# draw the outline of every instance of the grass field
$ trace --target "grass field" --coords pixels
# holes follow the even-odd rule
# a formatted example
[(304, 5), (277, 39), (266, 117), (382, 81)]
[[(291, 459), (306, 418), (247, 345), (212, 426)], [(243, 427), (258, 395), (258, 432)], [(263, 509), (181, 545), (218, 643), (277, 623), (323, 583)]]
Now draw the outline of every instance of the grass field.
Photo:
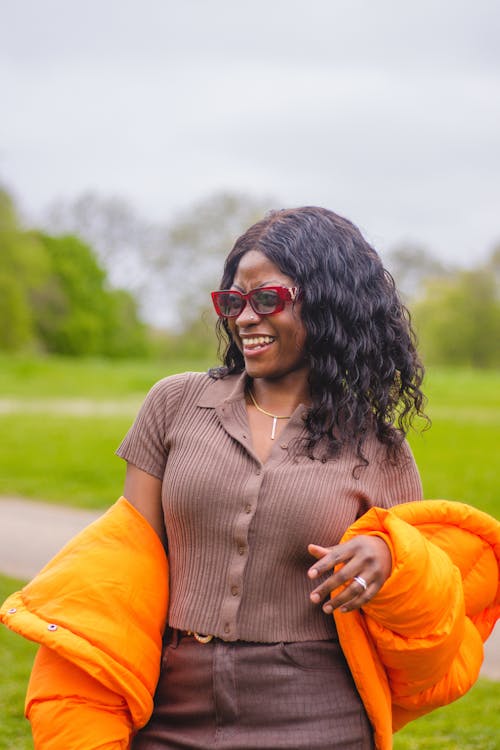
[(83, 397), (107, 400), (134, 395), (141, 397), (153, 383), (164, 376), (178, 372), (193, 370), (203, 370), (214, 365), (213, 361), (188, 359), (181, 357), (171, 362), (160, 362), (144, 360), (136, 361), (120, 361), (97, 359), (77, 359), (61, 357), (36, 358), (0, 355), (0, 397), (18, 397), (30, 399), (57, 397)]
[[(0, 750), (31, 750), (33, 746), (28, 722), (23, 718), (24, 698), (30, 670), (36, 650), (36, 645), (21, 638), (3, 627), (0, 628)], [(21, 587), (21, 582), (10, 579), (0, 575), (0, 601), (4, 600), (6, 596)]]
[[(121, 492), (124, 472), (123, 462), (114, 456), (114, 451), (128, 428), (147, 390), (160, 377), (187, 369), (204, 370), (213, 362), (180, 361), (163, 364), (147, 362), (106, 362), (97, 360), (77, 361), (59, 358), (40, 360), (0, 357), (0, 428), (5, 439), (0, 454), (0, 493), (37, 498), (91, 508), (102, 508), (112, 503)], [(422, 476), (426, 497), (453, 499), (468, 502), (498, 517), (500, 509), (499, 486), (496, 468), (500, 429), (500, 372), (442, 369), (429, 371), (425, 389), (429, 397), (428, 411), (433, 423), (430, 430), (409, 436)]]
[[(124, 475), (123, 461), (114, 456), (114, 451), (131, 422), (147, 390), (159, 378), (174, 372), (206, 369), (212, 362), (179, 361), (164, 365), (146, 362), (118, 363), (56, 359), (40, 360), (0, 357), (0, 430), (4, 437), (0, 454), (0, 493), (24, 496), (92, 508), (106, 507), (120, 494)], [(443, 497), (465, 501), (498, 516), (500, 507), (496, 469), (496, 452), (500, 434), (500, 373), (437, 369), (428, 374), (426, 391), (429, 396), (428, 412), (433, 422), (432, 428), (422, 434), (411, 434), (410, 440), (421, 471), (426, 497)], [(496, 750), (500, 733), (500, 683), (480, 680), (470, 693), (459, 701), (413, 723), (395, 736), (395, 750)], [(24, 695), (35, 646), (0, 627), (0, 750), (30, 750), (32, 746), (28, 723), (22, 718)], [(0, 576), (0, 600), (20, 586), (19, 582)]]
[(425, 385), (429, 400), (427, 411), (432, 421), (432, 428), (419, 434), (410, 434), (409, 439), (422, 475), (425, 497), (430, 498), (445, 498), (466, 502), (482, 509), (496, 517), (500, 517), (500, 484), (498, 476), (498, 447), (500, 443), (500, 372), (451, 369), (429, 370)]

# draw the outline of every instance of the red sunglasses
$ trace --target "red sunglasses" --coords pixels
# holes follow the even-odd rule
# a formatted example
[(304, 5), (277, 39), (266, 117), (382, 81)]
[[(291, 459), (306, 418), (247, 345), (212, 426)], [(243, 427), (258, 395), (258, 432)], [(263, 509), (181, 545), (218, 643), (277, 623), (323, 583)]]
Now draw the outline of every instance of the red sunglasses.
[(288, 288), (280, 286), (269, 286), (250, 290), (246, 295), (236, 290), (227, 290), (213, 291), (211, 295), (216, 313), (222, 318), (234, 318), (239, 316), (248, 302), (258, 316), (276, 314), (284, 309), (286, 303), (296, 301), (299, 295), (297, 287)]

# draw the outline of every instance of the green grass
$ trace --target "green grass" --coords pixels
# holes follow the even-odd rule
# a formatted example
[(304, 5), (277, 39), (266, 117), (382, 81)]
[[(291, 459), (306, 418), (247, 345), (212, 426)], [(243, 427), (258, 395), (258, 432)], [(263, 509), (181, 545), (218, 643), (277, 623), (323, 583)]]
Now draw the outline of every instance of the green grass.
[(409, 724), (394, 736), (394, 750), (498, 750), (500, 733), (500, 683), (481, 679), (464, 697), (448, 706), (439, 709)]
[(217, 363), (212, 360), (181, 357), (171, 361), (138, 360), (128, 361), (97, 359), (82, 359), (59, 357), (36, 358), (24, 356), (8, 356), (4, 354), (0, 356), (0, 398), (10, 397), (36, 399), (50, 397), (80, 397), (100, 399), (114, 399), (126, 396), (142, 396), (155, 382), (163, 377), (178, 372), (196, 370), (206, 370)]
[[(38, 403), (31, 411), (0, 415), (0, 430), (3, 437), (0, 453), (0, 494), (11, 494), (94, 508), (107, 507), (122, 491), (124, 463), (114, 455), (114, 451), (130, 424), (136, 407), (152, 384), (161, 377), (174, 372), (206, 369), (213, 362), (179, 361), (163, 364), (148, 362), (113, 362), (86, 360), (10, 358), (3, 355), (0, 359), (0, 400), (10, 397)], [(433, 427), (422, 435), (411, 435), (410, 440), (421, 471), (426, 497), (443, 497), (468, 502), (497, 516), (500, 510), (495, 448), (500, 438), (500, 373), (440, 368), (429, 371), (425, 389), (429, 396), (428, 412), (433, 421)], [(395, 736), (395, 750), (495, 750), (500, 732), (500, 683), (482, 680), (461, 700), (412, 723)], [(32, 748), (28, 723), (22, 718), (25, 690), (36, 646), (0, 627), (0, 750), (28, 750)], [(82, 416), (56, 414), (49, 398), (79, 398), (114, 402), (114, 410), (108, 415), (87, 414)], [(0, 576), (0, 600), (19, 587), (20, 582)]]
[[(0, 429), (5, 438), (0, 453), (0, 494), (11, 494), (93, 508), (107, 507), (121, 493), (125, 466), (113, 454), (129, 426), (142, 399), (153, 382), (169, 373), (185, 369), (204, 370), (211, 364), (205, 361), (177, 361), (165, 365), (152, 362), (112, 362), (101, 360), (70, 360), (62, 358), (33, 359), (0, 357), (0, 399), (16, 398), (18, 412), (0, 414)], [(433, 423), (431, 429), (421, 434), (410, 433), (410, 441), (422, 475), (425, 497), (444, 498), (467, 502), (496, 516), (500, 514), (499, 483), (496, 470), (496, 450), (500, 437), (500, 372), (441, 368), (429, 370), (425, 390), (429, 397), (428, 411)], [(57, 413), (57, 399), (87, 399), (80, 416)], [(108, 415), (93, 413), (106, 401), (112, 401), (112, 409)]]
[(432, 421), (432, 428), (419, 434), (410, 433), (409, 439), (422, 476), (425, 497), (430, 498), (442, 498), (467, 502), (497, 517), (500, 515), (500, 489), (497, 468), (497, 457), (500, 438), (500, 373), (493, 371), (485, 371), (439, 368), (428, 372), (424, 389), (429, 398), (427, 411)]
[[(460, 700), (411, 723), (395, 736), (394, 750), (496, 750), (500, 733), (500, 714), (497, 709), (500, 704), (500, 684), (480, 679), (470, 692)], [(23, 718), (24, 698), (36, 646), (4, 628), (0, 628), (0, 750), (32, 750), (31, 734), (28, 722)], [(22, 586), (21, 582), (0, 575), (0, 601), (5, 600), (6, 596)]]
[[(33, 746), (29, 724), (24, 717), (24, 699), (29, 675), (37, 646), (0, 626), (0, 750), (32, 750)], [(21, 582), (0, 575), (0, 601), (4, 600), (8, 595), (22, 586)]]
[(125, 463), (113, 454), (133, 419), (132, 415), (121, 417), (85, 417), (55, 416), (40, 414), (11, 414), (0, 416), (0, 431), (8, 437), (0, 452), (0, 494), (24, 496), (88, 508), (101, 508), (109, 506), (122, 492), (125, 469)]
[[(0, 452), (0, 494), (20, 496), (89, 508), (103, 508), (109, 506), (122, 492), (125, 463), (113, 454), (131, 424), (139, 406), (150, 387), (159, 379), (173, 373), (188, 370), (205, 370), (217, 363), (212, 360), (181, 359), (174, 362), (128, 361), (122, 362), (94, 359), (75, 359), (59, 357), (35, 358), (1, 355), (0, 360), (0, 431), (4, 438)], [(58, 413), (57, 407), (68, 403), (83, 398), (83, 409), (80, 415)], [(16, 401), (16, 411), (2, 413), (1, 404), (11, 400)], [(110, 414), (98, 414), (99, 406), (108, 401), (113, 402)]]

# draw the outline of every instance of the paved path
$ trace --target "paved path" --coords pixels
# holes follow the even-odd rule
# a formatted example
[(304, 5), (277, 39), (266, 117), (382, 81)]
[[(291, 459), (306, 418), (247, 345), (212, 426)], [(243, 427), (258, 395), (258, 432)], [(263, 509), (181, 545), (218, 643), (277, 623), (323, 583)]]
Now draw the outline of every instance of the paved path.
[[(99, 516), (99, 512), (80, 510), (45, 503), (13, 498), (0, 497), (0, 572), (10, 576), (25, 579), (33, 577), (54, 554), (75, 534)], [(495, 630), (485, 645), (485, 660), (480, 674), (491, 679), (500, 680), (500, 625)]]

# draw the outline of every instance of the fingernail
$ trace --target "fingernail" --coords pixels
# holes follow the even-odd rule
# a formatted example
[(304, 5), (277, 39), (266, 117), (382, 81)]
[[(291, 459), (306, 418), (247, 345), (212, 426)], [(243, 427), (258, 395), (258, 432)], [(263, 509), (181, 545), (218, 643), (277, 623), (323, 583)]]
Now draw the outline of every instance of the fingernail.
[(331, 614), (333, 611), (333, 609), (331, 605), (330, 604), (326, 604), (323, 608), (323, 611), (327, 614)]
[(314, 568), (309, 570), (309, 576), (310, 578), (314, 578), (318, 576), (318, 572), (316, 568), (315, 570)]
[(320, 601), (320, 597), (319, 594), (315, 593), (312, 593), (310, 597), (312, 602), (317, 603)]
[(341, 607), (341, 612), (346, 613), (350, 611), (348, 607), (344, 606), (345, 607)]

